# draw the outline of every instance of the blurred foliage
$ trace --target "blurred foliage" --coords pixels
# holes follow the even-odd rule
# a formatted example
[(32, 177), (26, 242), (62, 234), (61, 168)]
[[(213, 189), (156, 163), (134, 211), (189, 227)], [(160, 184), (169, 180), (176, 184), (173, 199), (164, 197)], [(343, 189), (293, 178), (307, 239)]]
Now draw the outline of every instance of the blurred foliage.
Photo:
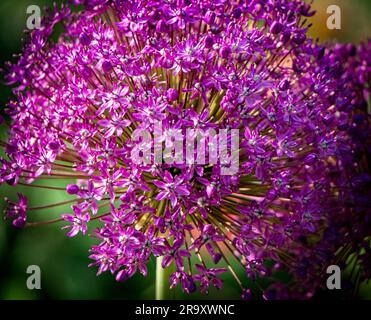
[[(138, 274), (123, 284), (115, 281), (113, 276), (108, 273), (96, 277), (97, 267), (87, 268), (91, 261), (88, 257), (90, 245), (97, 244), (97, 239), (80, 235), (74, 238), (65, 237), (66, 231), (59, 230), (63, 223), (19, 230), (12, 227), (9, 223), (0, 221), (0, 299), (40, 299), (44, 298), (61, 299), (153, 299), (155, 291), (155, 261), (151, 261), (149, 268), (149, 274), (146, 278)], [(370, 26), (371, 0), (318, 0), (313, 3), (318, 15), (310, 19), (313, 25), (309, 34), (313, 37), (317, 37), (322, 41), (358, 42), (367, 38), (370, 34)], [(3, 67), (5, 61), (13, 60), (12, 55), (21, 51), (21, 45), (22, 33), (25, 28), (27, 16), (26, 11), (27, 6), (34, 4), (38, 5), (42, 8), (46, 5), (50, 5), (55, 1), (39, 0), (0, 0), (0, 67)], [(66, 196), (59, 192), (20, 186), (15, 189), (4, 184), (0, 189), (0, 209), (4, 208), (4, 197), (17, 200), (16, 191), (24, 192), (29, 198), (30, 206), (39, 206), (66, 200)], [(230, 275), (224, 275), (225, 284), (223, 290), (211, 290), (209, 295), (205, 296), (197, 293), (188, 296), (183, 294), (179, 288), (174, 291), (173, 296), (177, 299), (240, 299), (240, 289)], [(327, 30), (326, 25), (326, 9), (329, 4), (338, 4), (343, 10), (343, 30)], [(26, 270), (29, 265), (39, 265), (42, 271), (41, 290), (28, 290), (26, 286), (27, 275)], [(55, 218), (61, 213), (69, 212), (70, 208), (66, 205), (55, 208), (46, 209), (38, 211), (31, 211), (32, 221)], [(0, 91), (1, 114), (6, 104), (11, 96), (11, 90), (1, 82)], [(371, 293), (370, 286), (363, 285), (361, 289), (361, 297), (371, 300)], [(235, 263), (233, 264), (241, 278), (245, 279), (244, 272), (240, 266)], [(0, 133), (1, 141), (6, 138), (3, 129)], [(60, 186), (65, 186), (68, 182), (60, 180)], [(249, 287), (251, 283), (243, 283)], [(89, 229), (90, 234), (94, 228)]]

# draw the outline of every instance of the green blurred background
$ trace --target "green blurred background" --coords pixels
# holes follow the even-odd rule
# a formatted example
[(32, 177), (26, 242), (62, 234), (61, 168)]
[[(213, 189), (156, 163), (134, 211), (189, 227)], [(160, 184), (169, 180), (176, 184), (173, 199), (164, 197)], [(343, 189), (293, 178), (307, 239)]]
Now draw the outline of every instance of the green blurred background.
[[(96, 240), (89, 237), (79, 236), (72, 238), (65, 237), (66, 232), (60, 229), (61, 224), (16, 230), (7, 222), (0, 220), (0, 299), (41, 299), (45, 298), (58, 299), (153, 299), (155, 295), (155, 261), (149, 265), (149, 274), (146, 278), (138, 274), (125, 283), (119, 283), (115, 281), (113, 276), (108, 273), (96, 277), (97, 268), (87, 268), (90, 262), (88, 250), (92, 244), (96, 244)], [(311, 20), (314, 24), (309, 35), (324, 41), (351, 42), (357, 43), (371, 36), (371, 0), (316, 0), (314, 6), (318, 13)], [(54, 1), (40, 0), (0, 0), (0, 67), (4, 66), (4, 61), (12, 60), (12, 54), (20, 52), (22, 33), (26, 26), (26, 8), (30, 5), (38, 5), (42, 8), (46, 5), (51, 5)], [(12, 188), (4, 184), (0, 189), (0, 209), (4, 208), (4, 197), (16, 200), (16, 191), (24, 192), (29, 198), (30, 206), (39, 206), (66, 200), (65, 196), (57, 191), (23, 187)], [(211, 290), (208, 296), (197, 294), (183, 295), (179, 289), (174, 290), (173, 297), (180, 299), (239, 299), (241, 294), (240, 289), (230, 276), (224, 276), (225, 284), (222, 291)], [(326, 25), (326, 7), (331, 4), (338, 4), (342, 10), (342, 30), (327, 30)], [(26, 286), (27, 277), (26, 270), (29, 265), (38, 265), (41, 269), (41, 290), (28, 290)], [(32, 213), (36, 220), (45, 214), (50, 218), (69, 211), (69, 207), (65, 206)], [(3, 79), (0, 86), (0, 92), (1, 114), (11, 94), (11, 90), (3, 84)], [(364, 299), (371, 299), (371, 286), (363, 285), (359, 296)], [(237, 268), (239, 275), (245, 280), (244, 270)], [(1, 131), (1, 140), (5, 139), (5, 133)], [(60, 181), (61, 186), (65, 186), (66, 182)], [(247, 287), (250, 283), (244, 283)]]

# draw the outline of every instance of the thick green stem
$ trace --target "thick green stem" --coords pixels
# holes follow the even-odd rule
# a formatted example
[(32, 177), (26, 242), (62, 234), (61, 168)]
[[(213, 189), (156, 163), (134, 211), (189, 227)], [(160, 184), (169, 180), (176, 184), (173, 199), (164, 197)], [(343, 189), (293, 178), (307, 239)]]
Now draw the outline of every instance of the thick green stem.
[[(174, 270), (173, 263), (166, 269), (162, 269), (162, 265), (163, 257), (161, 256), (156, 258), (156, 277), (155, 296), (156, 300), (160, 300), (173, 299), (173, 292), (170, 292), (169, 278)], [(165, 210), (166, 206), (166, 200), (162, 200), (159, 204), (157, 211), (157, 216), (162, 216)]]
[(160, 300), (173, 299), (173, 295), (170, 288), (169, 282), (169, 278), (173, 270), (173, 269), (172, 265), (165, 269), (162, 268), (162, 263), (163, 257), (157, 257), (156, 260), (156, 290), (155, 294), (156, 300)]

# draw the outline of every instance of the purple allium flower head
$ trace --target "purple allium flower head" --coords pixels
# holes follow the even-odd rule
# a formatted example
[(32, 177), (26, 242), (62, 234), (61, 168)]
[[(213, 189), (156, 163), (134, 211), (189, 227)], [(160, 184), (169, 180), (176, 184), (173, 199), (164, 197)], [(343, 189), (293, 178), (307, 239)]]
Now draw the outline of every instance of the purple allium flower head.
[[(43, 19), (40, 29), (33, 31), (17, 63), (8, 63), (7, 83), (15, 86), (15, 97), (8, 105), (9, 140), (3, 143), (7, 158), (1, 159), (0, 178), (1, 183), (30, 185), (36, 180), (48, 177), (49, 188), (76, 197), (69, 213), (61, 212), (61, 220), (67, 221), (68, 236), (87, 233), (91, 220), (100, 220), (101, 226), (93, 232), (101, 243), (92, 247), (90, 257), (100, 273), (110, 270), (118, 281), (126, 280), (138, 271), (146, 277), (148, 262), (154, 257), (162, 257), (162, 267), (175, 269), (170, 278), (170, 287), (180, 284), (187, 294), (198, 288), (206, 294), (211, 286), (222, 288), (221, 274), (229, 271), (238, 284), (245, 299), (251, 299), (252, 293), (236, 268), (242, 268), (264, 298), (310, 297), (325, 284), (326, 267), (353, 256), (359, 264), (358, 283), (370, 277), (370, 238), (371, 232), (369, 156), (370, 152), (370, 133), (367, 103), (370, 98), (371, 44), (321, 46), (306, 36), (307, 27), (305, 18), (313, 14), (309, 5), (297, 0), (262, 1), (258, 0), (240, 1), (181, 0), (173, 1), (133, 0), (90, 1), (73, 1), (86, 6), (84, 10), (74, 13), (65, 5)], [(182, 157), (184, 143), (176, 153), (171, 151), (183, 142), (178, 133), (195, 138), (207, 130), (222, 132), (233, 129), (239, 132), (237, 153), (212, 156), (221, 139), (203, 138), (197, 144), (204, 144), (210, 152), (204, 154), (196, 147)], [(9, 201), (6, 215), (18, 227), (26, 226), (27, 198), (21, 195), (18, 204)], [(238, 156), (238, 165), (233, 174), (222, 174), (226, 159)], [(288, 286), (274, 277), (277, 265), (293, 278)], [(56, 43), (50, 37), (56, 24), (62, 22), (65, 29)], [(170, 150), (159, 163), (153, 151), (158, 147)], [(65, 188), (54, 187), (52, 178), (68, 180)], [(269, 277), (272, 285), (263, 288), (258, 277)], [(138, 162), (134, 154), (147, 155), (146, 162)], [(204, 161), (196, 164), (193, 160), (203, 155)], [(226, 144), (232, 144), (233, 138), (229, 137)]]

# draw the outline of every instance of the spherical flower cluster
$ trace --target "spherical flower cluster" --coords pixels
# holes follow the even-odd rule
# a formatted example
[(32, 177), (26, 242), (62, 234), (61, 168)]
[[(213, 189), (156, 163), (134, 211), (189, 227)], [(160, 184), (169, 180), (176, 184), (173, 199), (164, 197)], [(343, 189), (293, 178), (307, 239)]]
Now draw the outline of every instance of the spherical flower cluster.
[[(356, 283), (371, 277), (370, 240), (371, 230), (369, 156), (369, 119), (368, 110), (371, 44), (323, 46), (308, 38), (306, 17), (313, 15), (309, 5), (297, 0), (214, 0), (87, 0), (73, 2), (86, 5), (83, 11), (73, 13), (68, 6), (56, 9), (43, 19), (41, 28), (33, 31), (17, 63), (8, 65), (7, 82), (13, 86), (16, 97), (7, 107), (9, 140), (3, 144), (8, 159), (1, 159), (0, 180), (9, 184), (37, 186), (36, 180), (48, 177), (49, 188), (61, 192), (53, 183), (53, 178), (69, 180), (64, 190), (75, 197), (69, 213), (62, 212), (59, 221), (67, 221), (68, 236), (87, 234), (90, 221), (100, 219), (101, 227), (91, 232), (101, 242), (91, 249), (91, 256), (100, 273), (110, 270), (120, 282), (139, 272), (147, 276), (147, 264), (154, 257), (161, 259), (163, 268), (175, 268), (170, 277), (171, 288), (180, 285), (187, 294), (197, 289), (206, 294), (210, 286), (223, 287), (219, 275), (229, 271), (240, 287), (243, 297), (251, 298), (250, 289), (260, 289), (264, 298), (308, 298), (324, 285), (327, 265), (344, 263), (350, 256), (360, 265)], [(156, 162), (152, 152), (147, 163), (137, 162), (132, 153), (144, 145), (134, 136), (135, 131), (155, 135), (158, 123), (162, 128), (162, 135), (146, 144), (147, 150), (153, 150), (157, 144), (171, 149), (176, 143), (172, 130), (185, 134), (189, 128), (196, 132), (211, 130), (238, 130), (238, 168), (231, 174), (223, 174), (224, 158), (220, 156), (213, 162), (207, 156), (205, 163), (168, 161)], [(19, 204), (10, 202), (6, 215), (18, 227), (26, 226), (27, 198), (21, 194)], [(231, 260), (236, 260), (257, 288), (247, 288)], [(289, 273), (290, 282), (280, 283), (275, 275), (279, 269)], [(57, 24), (64, 28), (57, 42), (52, 42), (51, 36)], [(269, 278), (270, 286), (260, 286), (259, 277)], [(210, 151), (213, 145), (209, 138), (205, 143)], [(199, 154), (195, 147), (191, 160)]]

